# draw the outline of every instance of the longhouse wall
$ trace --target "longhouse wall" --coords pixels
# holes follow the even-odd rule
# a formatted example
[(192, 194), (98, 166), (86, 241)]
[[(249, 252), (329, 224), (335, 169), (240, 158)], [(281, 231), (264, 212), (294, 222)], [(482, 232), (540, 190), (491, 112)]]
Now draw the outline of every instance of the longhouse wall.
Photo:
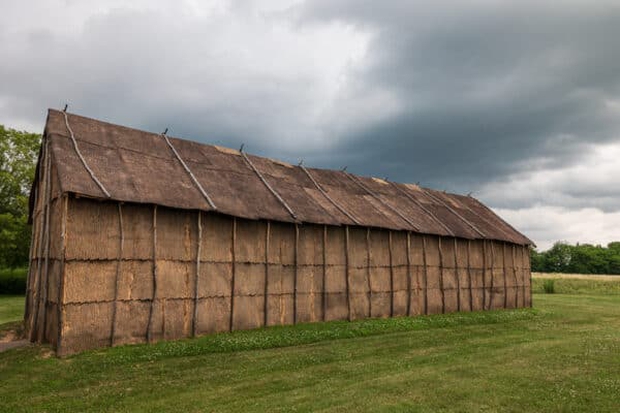
[(62, 196), (58, 183), (58, 176), (48, 145), (43, 144), (34, 199), (34, 206), (32, 216), (32, 237), (30, 253), (30, 262), (26, 288), (26, 299), (24, 320), (27, 333), (31, 341), (50, 343), (55, 346), (58, 340), (59, 314), (60, 310), (59, 301), (62, 279), (63, 253), (63, 222), (67, 200), (66, 196)]
[[(217, 214), (173, 209), (148, 205), (124, 204), (69, 198), (64, 224), (60, 210), (57, 227), (65, 226), (65, 243), (51, 242), (48, 275), (33, 283), (48, 284), (47, 303), (46, 329), (36, 326), (37, 339), (57, 345), (59, 355), (97, 347), (171, 339), (218, 332), (304, 322), (402, 316), (491, 309), (527, 307), (531, 305), (529, 255), (527, 247), (503, 242), (461, 239), (370, 228), (329, 226), (308, 224), (299, 225), (240, 219)], [(50, 225), (50, 238), (62, 240), (62, 230)], [(40, 257), (35, 256), (30, 269), (37, 268)], [(51, 208), (61, 208), (63, 198), (59, 198)], [(63, 304), (58, 308), (58, 290)]]

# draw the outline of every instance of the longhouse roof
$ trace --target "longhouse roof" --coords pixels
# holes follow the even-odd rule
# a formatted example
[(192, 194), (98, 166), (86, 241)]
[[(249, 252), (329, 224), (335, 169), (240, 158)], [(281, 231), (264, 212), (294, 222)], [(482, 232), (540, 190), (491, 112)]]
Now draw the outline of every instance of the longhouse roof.
[(472, 239), (489, 239), (524, 244), (534, 244), (475, 198), (423, 188), (417, 185), (391, 182), (381, 179), (359, 176), (343, 171), (309, 168), (240, 152), (236, 150), (179, 139), (129, 128), (50, 109), (44, 135), (49, 141), (53, 161), (56, 166), (61, 191), (86, 197), (127, 202), (154, 204), (174, 208), (210, 211), (243, 218), (305, 223), (374, 227)]

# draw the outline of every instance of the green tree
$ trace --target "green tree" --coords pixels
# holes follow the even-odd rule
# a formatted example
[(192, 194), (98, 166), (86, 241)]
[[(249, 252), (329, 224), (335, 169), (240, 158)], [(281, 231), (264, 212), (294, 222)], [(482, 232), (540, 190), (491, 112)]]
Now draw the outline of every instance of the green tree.
[(0, 267), (14, 267), (27, 265), (30, 239), (30, 228), (27, 223), (28, 211), (28, 203), (30, 187), (33, 181), (40, 142), (40, 135), (14, 130), (0, 125)]
[(553, 272), (567, 272), (568, 269), (571, 263), (572, 253), (572, 246), (564, 242), (559, 241), (553, 244), (551, 249), (547, 251), (545, 255), (546, 267), (548, 271)]
[(620, 241), (611, 242), (605, 247), (600, 245), (582, 244), (570, 245), (564, 242), (556, 242), (550, 250), (542, 252), (539, 252), (534, 249), (531, 250), (531, 255), (532, 271), (547, 272), (560, 272), (590, 274), (615, 274), (620, 275)]
[(545, 253), (538, 252), (535, 248), (530, 248), (531, 266), (531, 270), (534, 272), (546, 272), (547, 270), (545, 263)]

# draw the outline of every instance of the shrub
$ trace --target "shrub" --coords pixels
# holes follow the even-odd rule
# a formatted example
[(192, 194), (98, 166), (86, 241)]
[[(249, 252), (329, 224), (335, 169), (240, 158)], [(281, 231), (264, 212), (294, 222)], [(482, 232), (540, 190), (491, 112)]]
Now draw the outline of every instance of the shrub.
[(551, 279), (545, 279), (543, 283), (543, 288), (544, 292), (548, 294), (552, 294), (555, 293), (555, 280)]
[(20, 268), (18, 269), (0, 269), (0, 294), (23, 295), (26, 291), (27, 268)]

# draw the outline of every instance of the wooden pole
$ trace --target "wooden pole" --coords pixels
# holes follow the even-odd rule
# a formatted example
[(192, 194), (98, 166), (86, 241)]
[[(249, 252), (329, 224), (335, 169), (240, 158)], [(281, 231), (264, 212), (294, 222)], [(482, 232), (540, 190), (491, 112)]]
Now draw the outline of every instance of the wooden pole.
[(370, 233), (370, 228), (367, 226), (366, 237), (367, 259), (366, 264), (367, 262), (366, 270), (367, 268), (367, 276), (368, 298), (368, 311), (369, 317), (372, 317), (372, 294), (371, 271), (371, 256)]
[(356, 225), (360, 225), (360, 222), (347, 211), (343, 207), (327, 194), (327, 193), (322, 187), (314, 178), (310, 173), (303, 165), (299, 165), (301, 169), (305, 172), (308, 177), (314, 185), (325, 198)]
[(115, 277), (114, 296), (112, 319), (110, 337), (110, 346), (114, 346), (115, 341), (117, 312), (118, 302), (119, 286), (121, 271), (123, 255), (124, 245), (124, 234), (123, 223), (122, 206), (120, 202), (118, 204), (119, 232), (120, 239), (119, 244), (118, 256)]
[(521, 259), (521, 283), (522, 297), (523, 307), (525, 308), (527, 304), (526, 289), (526, 280), (524, 264), (523, 255), (523, 249), (521, 246), (519, 249), (520, 251)]
[(57, 314), (58, 322), (58, 327), (56, 344), (57, 352), (62, 353), (62, 343), (64, 324), (64, 310), (63, 306), (64, 300), (65, 272), (65, 262), (67, 239), (68, 230), (67, 229), (68, 207), (68, 195), (63, 195), (63, 207), (61, 219), (61, 256), (58, 285), (58, 300), (57, 304), (58, 316)]
[(453, 237), (454, 247), (454, 260), (455, 272), (457, 288), (457, 311), (461, 312), (461, 290), (459, 273), (458, 268), (458, 246), (457, 239)]
[(430, 192), (430, 190), (426, 190), (422, 189), (422, 191), (429, 197), (445, 207), (454, 215), (466, 224), (472, 229), (476, 232), (482, 237), (484, 238), (487, 236), (483, 232), (472, 223), (460, 214), (453, 208), (449, 204), (445, 202), (437, 196)]
[(471, 241), (467, 239), (467, 273), (468, 279), (469, 297), (470, 311), (474, 311), (473, 306), (473, 290), (472, 285), (471, 266), (470, 255), (471, 245)]
[(531, 272), (527, 271), (525, 266), (526, 260), (526, 256), (525, 252), (528, 248), (528, 252), (527, 256), (529, 260), (529, 247), (524, 245), (521, 249), (522, 253), (522, 257), (523, 285), (524, 294), (526, 290), (525, 285), (526, 279), (529, 284), (529, 296), (527, 300), (527, 306), (532, 308), (532, 291), (531, 276)]
[(297, 324), (297, 308), (298, 302), (297, 304), (298, 296), (298, 270), (299, 264), (298, 266), (299, 260), (298, 256), (299, 254), (299, 227), (297, 223), (295, 223), (295, 233), (294, 256), (294, 286), (293, 309), (293, 324)]
[(415, 204), (423, 211), (428, 215), (438, 224), (451, 236), (456, 236), (447, 225), (428, 209), (420, 202), (408, 192), (400, 186), (406, 186), (403, 184), (398, 184), (394, 182), (390, 182), (393, 187), (394, 187), (402, 194)]
[(271, 186), (265, 178), (260, 172), (254, 165), (249, 158), (244, 152), (240, 152), (242, 156), (246, 162), (259, 178), (266, 187), (288, 212), (294, 220), (297, 220), (297, 217), (295, 213), (291, 208), (275, 189)]
[(483, 305), (482, 309), (485, 310), (487, 309), (487, 293), (486, 288), (487, 266), (487, 241), (483, 239), (483, 280), (482, 284), (483, 292)]
[(175, 156), (185, 170), (189, 175), (196, 187), (212, 209), (216, 210), (217, 208), (213, 201), (195, 176), (192, 172), (189, 167), (181, 157), (174, 146), (165, 133), (161, 135), (163, 137), (166, 143), (172, 151)]
[(427, 259), (426, 236), (424, 235), (422, 236), (423, 246), (423, 268), (424, 290), (424, 298), (423, 302), (424, 314), (428, 314), (428, 274)]
[(265, 244), (265, 255), (264, 284), (264, 309), (263, 307), (264, 314), (263, 325), (266, 326), (268, 325), (268, 310), (269, 288), (269, 257), (270, 227), (270, 223), (269, 219), (266, 223)]
[[(361, 180), (354, 175), (350, 174), (346, 172), (342, 172), (347, 176), (368, 194), (374, 198), (380, 203), (394, 213), (400, 217), (401, 219), (409, 224), (414, 231), (420, 231), (419, 227), (397, 208), (387, 202), (382, 198), (376, 194), (363, 184)], [(383, 213), (382, 211), (379, 212)]]
[(508, 268), (506, 265), (506, 243), (502, 241), (502, 263), (503, 273), (502, 277), (504, 280), (504, 308), (508, 308), (508, 287), (505, 285), (508, 281), (508, 275), (507, 277)]
[(345, 225), (345, 264), (346, 286), (347, 309), (348, 315), (348, 320), (351, 321), (352, 319), (351, 309), (350, 284), (350, 272), (349, 247), (349, 229), (347, 225)]
[(325, 224), (323, 227), (323, 243), (322, 248), (323, 246), (322, 252), (323, 260), (322, 283), (322, 316), (323, 314), (322, 320), (326, 321), (327, 317), (326, 313), (327, 311), (327, 292), (326, 283), (327, 275), (326, 277), (327, 267), (327, 255), (326, 251), (327, 243), (327, 227)]
[(489, 309), (490, 311), (493, 307), (494, 287), (494, 273), (495, 267), (494, 269), (495, 261), (495, 254), (494, 241), (490, 241), (491, 249), (491, 271), (490, 290), (489, 305)]
[(192, 325), (192, 336), (195, 337), (197, 333), (198, 308), (199, 304), (200, 290), (199, 286), (200, 274), (200, 270), (202, 245), (202, 213), (199, 209), (197, 212), (197, 246), (196, 267), (194, 283), (194, 303)]
[(515, 298), (515, 308), (519, 308), (519, 283), (517, 275), (516, 263), (515, 250), (515, 245), (511, 243), (511, 258), (513, 273), (514, 280)]
[(395, 294), (394, 287), (394, 277), (393, 262), (392, 239), (392, 233), (391, 229), (388, 233), (388, 245), (389, 253), (390, 275), (390, 317), (394, 317), (394, 298)]
[[(43, 146), (43, 152), (39, 170), (39, 184), (38, 188), (42, 188), (43, 198), (41, 201), (41, 208), (38, 212), (41, 218), (41, 221), (38, 230), (39, 233), (37, 239), (38, 244), (37, 253), (37, 266), (34, 274), (32, 298), (33, 311), (29, 312), (28, 329), (29, 327), (28, 335), (31, 342), (36, 340), (39, 307), (41, 294), (41, 263), (43, 256), (43, 240), (45, 236), (45, 203), (47, 199), (47, 187), (45, 181), (45, 174), (47, 171), (47, 159), (49, 147), (49, 138), (46, 137)], [(35, 203), (35, 210), (38, 208)]]
[(440, 275), (439, 280), (441, 296), (442, 310), (442, 314), (445, 313), (445, 302), (444, 279), (444, 257), (443, 255), (441, 238), (442, 237), (438, 236), (438, 244), (440, 263)]
[(410, 233), (408, 230), (406, 241), (406, 252), (407, 258), (406, 256), (407, 274), (407, 292), (408, 290), (407, 299), (407, 303), (406, 312), (407, 316), (411, 316), (411, 310), (412, 288), (412, 277), (411, 268), (410, 251), (411, 253), (410, 246)]
[(37, 240), (38, 236), (37, 235), (40, 230), (37, 225), (37, 207), (39, 195), (38, 187), (34, 187), (34, 206), (32, 214), (33, 222), (31, 232), (31, 240), (29, 254), (29, 265), (26, 283), (26, 295), (24, 303), (24, 325), (27, 330), (29, 327), (29, 319), (31, 311), (33, 288), (32, 284), (34, 281), (36, 268), (33, 265), (38, 244)]
[(38, 337), (41, 342), (45, 340), (46, 336), (47, 317), (48, 295), (49, 273), (50, 249), (51, 242), (50, 239), (50, 211), (52, 195), (51, 192), (51, 155), (48, 151), (47, 159), (46, 176), (46, 190), (47, 194), (46, 209), (46, 221), (45, 230), (46, 236), (44, 272), (42, 279), (41, 277), (42, 291), (42, 296), (43, 326)]
[(153, 252), (152, 275), (152, 295), (149, 312), (147, 332), (147, 342), (150, 343), (152, 342), (152, 330), (153, 316), (155, 301), (157, 297), (157, 205), (154, 205), (153, 212)]
[(235, 284), (236, 266), (236, 237), (237, 221), (235, 217), (233, 217), (232, 234), (231, 233), (232, 243), (232, 263), (231, 286), (230, 308), (229, 327), (229, 331), (233, 331), (233, 327), (234, 303)]

